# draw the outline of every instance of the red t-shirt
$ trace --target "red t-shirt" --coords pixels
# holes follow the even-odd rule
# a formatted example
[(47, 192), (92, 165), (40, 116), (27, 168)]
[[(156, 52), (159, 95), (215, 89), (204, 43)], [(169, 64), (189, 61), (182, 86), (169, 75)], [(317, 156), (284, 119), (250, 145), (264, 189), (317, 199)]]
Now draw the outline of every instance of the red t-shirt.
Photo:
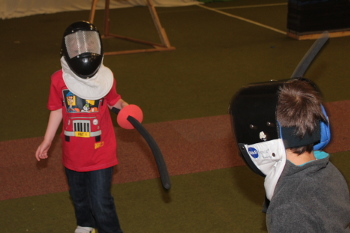
[(63, 122), (63, 127), (61, 135), (62, 143), (62, 160), (65, 167), (71, 170), (82, 172), (97, 170), (107, 168), (118, 164), (116, 153), (116, 138), (108, 106), (112, 106), (122, 97), (116, 91), (116, 82), (114, 78), (113, 86), (107, 95), (101, 99), (97, 100), (86, 100), (79, 97), (69, 91), (64, 82), (62, 75), (62, 69), (52, 75), (51, 80), (49, 99), (47, 106), (49, 110), (53, 111), (62, 108)]

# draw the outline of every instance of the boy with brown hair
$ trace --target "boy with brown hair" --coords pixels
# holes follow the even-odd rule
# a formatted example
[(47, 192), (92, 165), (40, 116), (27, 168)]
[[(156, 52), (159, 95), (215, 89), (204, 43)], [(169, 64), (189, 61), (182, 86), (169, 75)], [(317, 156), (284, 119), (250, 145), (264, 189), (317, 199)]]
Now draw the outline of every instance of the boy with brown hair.
[[(269, 232), (350, 232), (349, 226), (350, 220), (350, 207), (349, 188), (344, 178), (337, 168), (329, 161), (329, 155), (325, 152), (313, 149), (315, 143), (311, 143), (301, 146), (285, 143), (286, 153), (286, 163), (277, 183), (267, 211), (267, 227)], [(284, 133), (288, 132), (295, 138), (294, 141), (311, 139), (312, 135), (316, 135), (320, 134), (320, 123), (326, 121), (322, 105), (321, 94), (313, 84), (305, 80), (294, 79), (281, 86), (278, 93), (278, 99), (276, 111), (277, 120)]]
[(309, 80), (302, 78), (292, 78), (292, 79), (251, 84), (241, 89), (234, 97), (230, 107), (230, 111), (235, 135), (242, 158), (254, 172), (264, 177), (264, 185), (266, 197), (265, 205), (266, 221), (268, 232), (276, 233), (315, 232), (350, 232), (349, 226), (350, 222), (350, 202), (349, 189), (346, 181), (340, 172), (329, 160), (329, 154), (321, 150), (326, 146), (330, 139), (330, 131), (328, 118), (322, 104), (322, 97), (321, 93), (315, 84)]

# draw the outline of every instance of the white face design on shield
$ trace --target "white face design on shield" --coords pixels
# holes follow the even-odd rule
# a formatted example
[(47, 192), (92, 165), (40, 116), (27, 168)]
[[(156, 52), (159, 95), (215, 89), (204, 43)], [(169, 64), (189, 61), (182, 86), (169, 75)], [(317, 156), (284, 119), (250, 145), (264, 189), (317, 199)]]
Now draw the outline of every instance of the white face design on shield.
[(251, 160), (255, 165), (265, 176), (264, 186), (266, 192), (266, 196), (270, 201), (274, 192), (275, 187), (282, 172), (284, 168), (286, 161), (286, 154), (284, 145), (283, 140), (279, 138), (280, 139), (269, 140), (271, 141), (262, 142), (250, 145), (245, 145), (245, 149), (249, 155)]
[(70, 34), (65, 37), (65, 43), (69, 57), (70, 58), (76, 57), (77, 56), (83, 53), (88, 53), (101, 54), (101, 45), (98, 32), (94, 31), (77, 31), (77, 32)]
[(259, 134), (259, 136), (260, 140), (265, 141), (267, 140), (267, 135), (263, 132), (265, 131), (261, 131)]

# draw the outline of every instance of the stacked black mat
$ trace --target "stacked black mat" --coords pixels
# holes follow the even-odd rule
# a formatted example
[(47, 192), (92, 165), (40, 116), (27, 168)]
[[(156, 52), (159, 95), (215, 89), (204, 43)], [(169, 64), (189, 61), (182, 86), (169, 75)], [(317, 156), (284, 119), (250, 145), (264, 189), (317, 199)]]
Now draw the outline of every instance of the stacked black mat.
[(326, 30), (331, 31), (341, 31), (345, 29), (350, 29), (350, 0), (288, 0), (288, 12), (287, 27), (290, 32), (297, 34), (306, 34), (324, 31)]

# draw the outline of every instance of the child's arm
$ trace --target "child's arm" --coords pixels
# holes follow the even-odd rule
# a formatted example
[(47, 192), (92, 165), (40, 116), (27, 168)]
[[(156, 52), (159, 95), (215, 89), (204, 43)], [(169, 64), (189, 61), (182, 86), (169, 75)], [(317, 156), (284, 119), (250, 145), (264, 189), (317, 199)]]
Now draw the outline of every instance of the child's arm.
[(62, 119), (62, 109), (58, 109), (58, 110), (51, 111), (48, 124), (44, 138), (43, 142), (40, 144), (36, 151), (35, 158), (39, 161), (42, 159), (46, 159), (48, 156), (48, 151), (51, 145), (53, 139), (59, 126)]
[(122, 99), (120, 99), (116, 102), (117, 103), (112, 106), (110, 106), (110, 110), (113, 106), (114, 107), (118, 109), (121, 109), (126, 106), (129, 105), (129, 104)]

